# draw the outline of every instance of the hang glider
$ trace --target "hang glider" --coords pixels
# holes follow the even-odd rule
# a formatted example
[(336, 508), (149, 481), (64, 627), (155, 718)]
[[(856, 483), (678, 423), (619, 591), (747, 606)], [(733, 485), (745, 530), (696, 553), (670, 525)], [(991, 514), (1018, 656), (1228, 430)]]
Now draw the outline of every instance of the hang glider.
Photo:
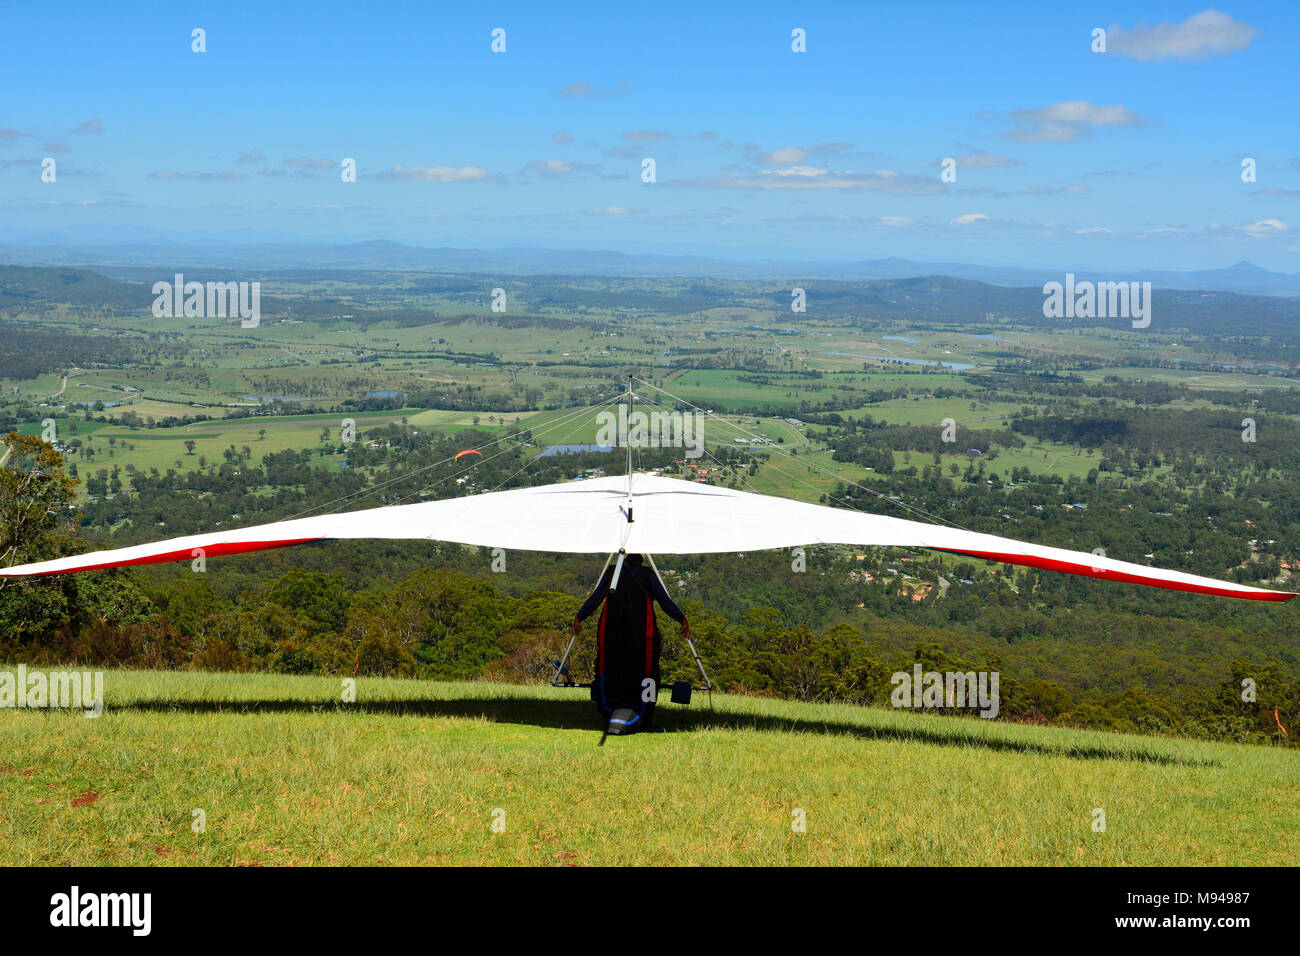
[(817, 545), (884, 546), (927, 549), (1121, 582), (1227, 597), (1276, 602), (1290, 600), (1296, 594), (1253, 587), (950, 527), (830, 507), (644, 473), (554, 484), (418, 503), (296, 519), (241, 529), (233, 529), (0, 569), (0, 577), (44, 575), (244, 553), (313, 542), (354, 539), (416, 539), (518, 550), (605, 554), (621, 552), (655, 554), (727, 553)]

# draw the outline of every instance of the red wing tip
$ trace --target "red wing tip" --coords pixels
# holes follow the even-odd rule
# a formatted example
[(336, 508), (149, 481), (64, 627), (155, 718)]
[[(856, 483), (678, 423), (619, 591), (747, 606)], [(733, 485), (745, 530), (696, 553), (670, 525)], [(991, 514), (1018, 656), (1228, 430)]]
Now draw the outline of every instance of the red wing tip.
[(203, 557), (225, 556), (292, 546), (326, 540), (322, 537), (280, 540), (224, 543), (218, 543), (199, 548), (189, 548), (124, 560), (93, 562), (93, 556), (99, 552), (89, 552), (83, 556), (90, 559), (86, 564), (57, 570), (16, 574), (8, 569), (0, 572), (4, 577), (32, 577), (85, 572), (113, 568), (180, 561)]
[[(1096, 578), (1102, 580), (1139, 584), (1171, 590), (1248, 600), (1275, 602), (1286, 602), (1299, 595), (1295, 592), (1274, 591), (1253, 587), (1249, 591), (1236, 590), (1224, 581), (1220, 587), (1199, 585), (1122, 572), (1091, 569), (1085, 565), (1022, 554), (974, 551), (942, 548), (937, 550), (1003, 563), (1020, 565)], [(1251, 587), (1238, 584), (1239, 588)]]

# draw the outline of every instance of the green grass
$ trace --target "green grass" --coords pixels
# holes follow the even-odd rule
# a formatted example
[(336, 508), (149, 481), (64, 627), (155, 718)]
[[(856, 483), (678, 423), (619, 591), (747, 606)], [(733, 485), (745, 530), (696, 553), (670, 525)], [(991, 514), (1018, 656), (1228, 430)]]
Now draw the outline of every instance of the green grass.
[[(394, 424), (405, 418), (411, 427), (426, 429), (446, 429), (449, 433), (473, 427), (494, 432), (498, 427), (488, 425), (486, 412), (401, 409), (389, 412), (361, 412), (289, 416), (271, 416), (209, 421), (168, 428), (137, 428), (77, 420), (77, 433), (72, 432), (67, 419), (58, 420), (59, 435), (63, 440), (82, 439), (93, 433), (94, 458), (87, 461), (83, 455), (69, 454), (69, 462), (78, 464), (84, 478), (99, 469), (132, 464), (143, 472), (155, 467), (163, 472), (180, 462), (180, 471), (197, 470), (201, 456), (207, 458), (210, 464), (223, 462), (223, 452), (233, 444), (237, 449), (248, 448), (256, 465), (268, 454), (292, 450), (321, 448), (321, 432), (328, 430), (331, 445), (339, 443), (343, 418), (355, 420), (358, 440), (364, 441), (371, 430)], [(36, 422), (17, 429), (27, 433), (40, 433), (42, 426)], [(197, 443), (193, 454), (189, 453), (184, 444), (187, 439)], [(481, 425), (473, 426), (473, 417), (480, 416)], [(109, 445), (108, 438), (116, 439), (116, 445)]]
[[(1294, 864), (1300, 829), (1292, 804), (1300, 779), (1295, 755), (1268, 748), (1106, 734), (872, 709), (717, 696), (715, 712), (701, 696), (692, 707), (661, 706), (661, 732), (599, 742), (593, 708), (581, 690), (359, 679), (356, 704), (341, 704), (338, 678), (111, 671), (104, 675), (108, 709), (96, 720), (72, 711), (0, 711), (0, 808), (8, 838), (0, 844), (0, 863), (168, 865), (471, 864), (961, 864), (1131, 865)], [(206, 811), (206, 833), (191, 831), (192, 810)], [(1106, 811), (1106, 832), (1092, 832), (1094, 807)], [(806, 812), (807, 833), (792, 832), (794, 809)], [(490, 829), (496, 809), (505, 810), (505, 833)]]
[(1140, 380), (1148, 382), (1165, 382), (1200, 389), (1295, 388), (1295, 380), (1275, 376), (1228, 371), (1202, 371), (1138, 367), (1117, 366), (1079, 372), (1080, 377), (1089, 382), (1096, 382), (1109, 375), (1128, 380)]

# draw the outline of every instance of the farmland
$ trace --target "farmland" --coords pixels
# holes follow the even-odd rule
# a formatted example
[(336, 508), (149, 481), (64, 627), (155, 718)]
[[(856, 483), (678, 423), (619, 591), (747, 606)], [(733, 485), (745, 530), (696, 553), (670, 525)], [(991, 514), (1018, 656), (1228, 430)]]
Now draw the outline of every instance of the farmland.
[[(631, 379), (637, 409), (702, 415), (702, 455), (680, 447), (634, 449), (634, 465), (697, 481), (968, 528), (1269, 587), (1293, 587), (1300, 502), (1291, 477), (1300, 466), (1300, 372), (1290, 360), (1293, 302), (1166, 292), (1159, 322), (1148, 329), (1044, 320), (1038, 293), (937, 280), (807, 284), (807, 311), (791, 313), (789, 288), (775, 282), (341, 272), (265, 273), (262, 321), (153, 317), (144, 269), (80, 279), (104, 292), (103, 306), (73, 303), (37, 269), (13, 272), (21, 304), (5, 310), (0, 412), (6, 428), (52, 440), (77, 483), (64, 526), (78, 544), (127, 544), (327, 510), (342, 510), (622, 472), (625, 450), (601, 451), (601, 412), (623, 401)], [(850, 632), (864, 674), (934, 650), (1018, 681), (1012, 717), (1073, 726), (1256, 740), (1286, 740), (1272, 718), (1300, 712), (1300, 632), (1291, 606), (1256, 609), (892, 549), (828, 549), (812, 555), (814, 577), (790, 576), (788, 556), (751, 559), (748, 574), (725, 557), (673, 561), (687, 603), (728, 649), (714, 651), (728, 691), (881, 704), (876, 678), (849, 691), (829, 679), (797, 680), (770, 645), (821, 646)], [(143, 667), (161, 645), (176, 665), (326, 672), (346, 661), (377, 677), (534, 679), (544, 673), (547, 628), (564, 626), (558, 607), (544, 628), (522, 609), (554, 592), (577, 598), (592, 571), (512, 556), (509, 576), (493, 575), (473, 549), (343, 545), (211, 562), (198, 576), (186, 564), (102, 575), (108, 608), (23, 587), (38, 612), (15, 610), (7, 646), (20, 659), (51, 661), (68, 652)], [(398, 648), (384, 644), (381, 610), (429, 588), (425, 570), (467, 594), (486, 586), (513, 610), (492, 616), (472, 602), (452, 614), (469, 636), (455, 664), (426, 637)], [(1241, 708), (1225, 690), (1239, 675), (1270, 674), (1267, 698)], [(52, 632), (75, 634), (56, 649), (40, 637)], [(94, 627), (121, 636), (111, 653)]]

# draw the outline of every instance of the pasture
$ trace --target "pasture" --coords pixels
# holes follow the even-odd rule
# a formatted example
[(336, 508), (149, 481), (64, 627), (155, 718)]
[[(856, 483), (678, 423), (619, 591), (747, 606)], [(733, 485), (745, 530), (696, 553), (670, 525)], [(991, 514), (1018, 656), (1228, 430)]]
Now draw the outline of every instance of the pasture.
[(8, 838), (0, 848), (3, 865), (370, 865), (427, 864), (634, 865), (645, 864), (1294, 865), (1300, 830), (1292, 805), (1300, 774), (1294, 753), (1263, 747), (1099, 733), (838, 705), (812, 705), (733, 696), (697, 697), (692, 707), (660, 706), (660, 732), (600, 741), (594, 710), (584, 692), (508, 685), (360, 679), (354, 703), (342, 703), (340, 678), (189, 672), (107, 671), (105, 713), (91, 720), (78, 711), (0, 710), (0, 791)]

